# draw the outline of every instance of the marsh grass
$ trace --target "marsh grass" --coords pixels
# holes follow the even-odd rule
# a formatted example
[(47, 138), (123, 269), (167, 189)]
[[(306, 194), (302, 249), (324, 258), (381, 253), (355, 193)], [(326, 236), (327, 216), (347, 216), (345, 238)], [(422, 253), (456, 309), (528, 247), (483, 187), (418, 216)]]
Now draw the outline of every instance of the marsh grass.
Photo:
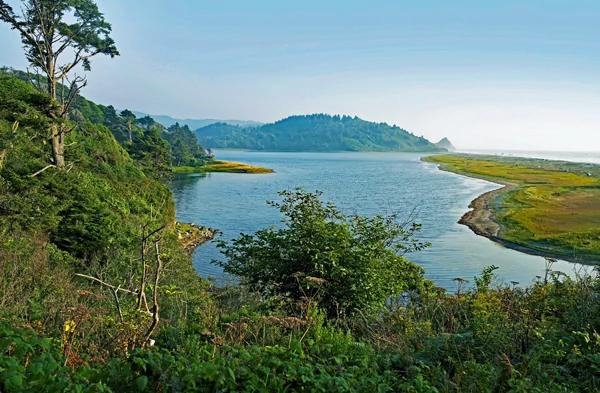
[(501, 183), (515, 183), (517, 187), (504, 192), (488, 205), (494, 213), (494, 220), (502, 226), (500, 237), (511, 242), (541, 251), (564, 255), (571, 258), (593, 261), (600, 257), (600, 182), (598, 168), (589, 164), (570, 163), (544, 160), (483, 156), (440, 155), (427, 157), (426, 161), (443, 164), (445, 169), (456, 173)]
[(242, 173), (250, 173), (254, 174), (267, 173), (271, 173), (275, 172), (271, 169), (254, 165), (239, 162), (219, 160), (214, 160), (202, 166), (198, 167), (183, 166), (173, 167), (173, 173), (194, 173), (217, 172)]

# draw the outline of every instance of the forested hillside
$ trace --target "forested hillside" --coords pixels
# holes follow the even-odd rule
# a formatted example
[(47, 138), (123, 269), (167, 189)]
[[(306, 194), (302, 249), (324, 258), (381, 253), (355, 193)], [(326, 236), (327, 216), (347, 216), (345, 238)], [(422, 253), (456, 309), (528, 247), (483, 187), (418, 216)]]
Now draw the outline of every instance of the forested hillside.
[(385, 123), (375, 123), (366, 121), (357, 117), (341, 116), (332, 116), (324, 114), (316, 114), (304, 116), (292, 116), (274, 123), (256, 127), (241, 127), (223, 123), (213, 124), (199, 129), (195, 131), (200, 143), (204, 146), (212, 148), (220, 148), (243, 149), (277, 151), (369, 151), (426, 152), (447, 151), (438, 147), (423, 137), (418, 137), (396, 126), (391, 126)]
[[(149, 116), (138, 118), (132, 111), (124, 110), (118, 113), (112, 105), (104, 106), (88, 100), (79, 94), (75, 94), (68, 110), (69, 120), (79, 127), (87, 124), (102, 125), (108, 129), (147, 175), (155, 179), (161, 179), (170, 176), (172, 166), (200, 167), (211, 161), (211, 157), (198, 142), (196, 137), (188, 126), (182, 126), (176, 123), (167, 128)], [(25, 72), (4, 67), (0, 69), (0, 75), (11, 76), (27, 83), (32, 79), (41, 80), (41, 75), (32, 76)], [(70, 89), (59, 84), (58, 93), (58, 100), (67, 99), (70, 94)]]
[[(126, 331), (130, 325), (139, 334), (153, 333), (152, 318), (131, 314), (138, 307), (152, 309), (152, 291), (141, 297), (126, 289), (134, 287), (139, 283), (150, 286), (150, 277), (158, 277), (162, 286), (177, 285), (181, 287), (203, 285), (190, 266), (188, 257), (177, 240), (172, 199), (168, 187), (152, 177), (155, 173), (132, 159), (106, 126), (88, 121), (77, 124), (68, 120), (60, 122), (71, 129), (65, 136), (65, 169), (58, 169), (53, 161), (48, 130), (57, 121), (52, 115), (57, 106), (50, 97), (37, 91), (29, 84), (14, 77), (0, 74), (0, 244), (0, 321), (11, 321), (18, 326), (36, 326), (38, 331), (52, 335), (62, 331), (70, 335), (68, 363), (81, 362), (79, 351), (85, 346), (96, 346), (110, 352), (125, 343), (113, 340), (140, 340)], [(117, 314), (108, 311), (114, 301), (110, 293), (96, 285), (102, 281), (105, 288), (121, 288), (114, 295), (122, 296)], [(170, 299), (162, 307), (176, 321), (182, 310)], [(79, 341), (75, 335), (87, 330), (87, 340)], [(13, 390), (3, 377), (7, 391)], [(159, 254), (162, 260), (159, 266), (156, 261)]]

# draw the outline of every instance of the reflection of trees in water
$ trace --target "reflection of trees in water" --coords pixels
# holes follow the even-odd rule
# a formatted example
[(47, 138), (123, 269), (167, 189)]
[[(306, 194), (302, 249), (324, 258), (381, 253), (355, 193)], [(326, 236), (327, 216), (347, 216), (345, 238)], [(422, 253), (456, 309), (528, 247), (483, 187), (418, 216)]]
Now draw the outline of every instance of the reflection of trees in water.
[(201, 180), (209, 178), (211, 175), (211, 173), (194, 173), (190, 174), (175, 174), (169, 184), (169, 186), (173, 193), (175, 194), (183, 190), (189, 186), (189, 185), (194, 184)]

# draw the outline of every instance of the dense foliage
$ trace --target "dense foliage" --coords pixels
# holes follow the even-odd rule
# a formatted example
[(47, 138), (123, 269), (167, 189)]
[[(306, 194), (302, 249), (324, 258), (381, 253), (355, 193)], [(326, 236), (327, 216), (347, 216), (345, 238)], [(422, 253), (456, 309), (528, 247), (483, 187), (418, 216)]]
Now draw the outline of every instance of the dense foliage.
[(387, 299), (395, 297), (406, 291), (417, 289), (423, 282), (423, 269), (400, 255), (405, 252), (419, 250), (427, 246), (412, 237), (419, 228), (418, 224), (406, 229), (395, 221), (395, 217), (381, 217), (367, 218), (355, 214), (349, 217), (344, 215), (331, 204), (325, 204), (319, 199), (319, 195), (297, 189), (293, 191), (282, 191), (283, 202), (269, 202), (284, 214), (284, 228), (278, 229), (271, 227), (258, 231), (254, 236), (243, 234), (229, 244), (223, 241), (219, 244), (228, 260), (219, 263), (226, 272), (242, 278), (243, 283), (267, 296), (283, 296), (297, 303), (306, 297), (315, 300), (328, 317), (337, 319), (358, 313), (371, 313), (379, 310)]
[[(64, 122), (74, 130), (66, 134), (66, 168), (62, 170), (48, 164), (52, 156), (47, 125), (56, 120), (48, 116), (54, 100), (36, 90), (29, 84), (11, 76), (0, 75), (0, 247), (0, 319), (18, 324), (35, 325), (43, 332), (61, 331), (65, 321), (74, 321), (87, 330), (85, 342), (74, 342), (73, 346), (91, 346), (110, 354), (116, 346), (127, 348), (140, 342), (140, 332), (149, 331), (152, 321), (137, 306), (141, 297), (151, 299), (163, 285), (202, 285), (193, 272), (187, 256), (179, 244), (175, 233), (173, 204), (170, 191), (165, 185), (146, 176), (140, 167), (117, 142), (111, 132), (102, 124)], [(116, 324), (107, 307), (113, 308), (112, 294), (91, 284), (96, 281), (75, 274), (100, 279), (108, 290), (113, 282), (116, 288), (132, 288), (119, 303), (120, 324)], [(175, 318), (182, 305), (170, 307), (163, 309)], [(160, 268), (148, 257), (154, 249), (161, 262)], [(157, 277), (161, 287), (145, 285), (151, 278)], [(145, 287), (143, 291), (134, 292), (141, 282)], [(189, 279), (177, 279), (177, 275), (188, 275)], [(118, 336), (126, 337), (124, 342), (114, 340)], [(161, 230), (150, 236), (146, 236), (157, 228)], [(143, 300), (143, 308), (152, 303)]]
[[(199, 168), (213, 161), (212, 156), (199, 144), (195, 135), (186, 125), (182, 126), (177, 123), (166, 128), (149, 116), (139, 118), (131, 111), (127, 109), (119, 112), (111, 105), (107, 106), (97, 104), (77, 94), (69, 107), (69, 118), (71, 122), (83, 127), (88, 123), (104, 125), (114, 136), (147, 175), (155, 179), (162, 179), (170, 176), (173, 166)], [(39, 75), (30, 75), (24, 72), (4, 67), (0, 69), (0, 75), (11, 76), (28, 83), (31, 78), (38, 79)], [(59, 84), (57, 95), (59, 100), (70, 94), (69, 88)], [(51, 116), (46, 107), (46, 116)]]
[(320, 114), (303, 116), (292, 116), (274, 123), (263, 125), (259, 127), (241, 127), (223, 123), (213, 124), (199, 129), (195, 131), (200, 143), (204, 146), (212, 148), (232, 148), (277, 151), (378, 151), (425, 152), (445, 151), (422, 137), (418, 137), (396, 126), (391, 126), (385, 123), (379, 123), (369, 122), (356, 117)]
[(204, 165), (205, 162), (209, 160), (207, 151), (199, 144), (195, 135), (186, 124), (182, 126), (178, 123), (175, 124), (167, 128), (163, 134), (163, 136), (169, 144), (171, 157), (174, 166), (190, 166), (195, 167)]

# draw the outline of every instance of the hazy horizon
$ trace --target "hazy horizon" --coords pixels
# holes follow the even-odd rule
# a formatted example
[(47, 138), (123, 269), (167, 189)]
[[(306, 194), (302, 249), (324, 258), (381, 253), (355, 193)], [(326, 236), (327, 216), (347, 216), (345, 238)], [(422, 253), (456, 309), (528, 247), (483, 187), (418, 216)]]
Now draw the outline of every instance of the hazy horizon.
[[(88, 85), (82, 94), (94, 102), (182, 119), (233, 119), (272, 122), (288, 116), (315, 113), (344, 114), (371, 121), (392, 123), (435, 142), (446, 136), (460, 149), (488, 149), (569, 151), (600, 151), (600, 90), (600, 34), (595, 24), (600, 16), (600, 3), (580, 0), (566, 4), (553, 1), (507, 2), (492, 4), (473, 2), (446, 3), (440, 0), (421, 3), (398, 1), (351, 2), (310, 0), (295, 4), (264, 0), (249, 3), (236, 0), (221, 4), (176, 0), (172, 2), (99, 0), (98, 5), (111, 24), (121, 56), (115, 59), (98, 58), (93, 60)], [(17, 33), (0, 23), (0, 32), (3, 36), (0, 64), (24, 70), (27, 65)]]

